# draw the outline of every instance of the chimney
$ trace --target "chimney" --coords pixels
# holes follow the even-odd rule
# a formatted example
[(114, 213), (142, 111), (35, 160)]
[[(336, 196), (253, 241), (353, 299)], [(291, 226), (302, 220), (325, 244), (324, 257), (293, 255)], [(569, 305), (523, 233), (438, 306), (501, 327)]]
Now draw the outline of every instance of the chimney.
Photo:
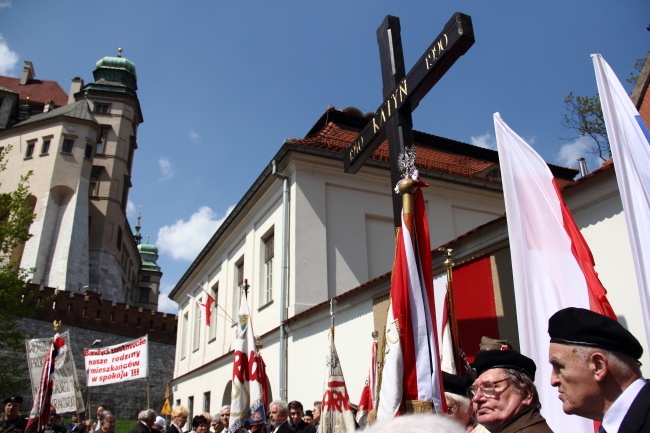
[(583, 177), (589, 174), (585, 158), (581, 157), (582, 158), (578, 158), (577, 160), (579, 164), (579, 168), (580, 176)]
[(35, 75), (35, 71), (33, 65), (31, 61), (25, 61), (24, 63), (22, 77), (21, 75), (20, 85), (25, 85), (30, 81), (34, 79)]
[(79, 92), (80, 92), (84, 85), (84, 82), (82, 78), (78, 77), (74, 77), (71, 84), (69, 94), (68, 104), (75, 102), (75, 94)]

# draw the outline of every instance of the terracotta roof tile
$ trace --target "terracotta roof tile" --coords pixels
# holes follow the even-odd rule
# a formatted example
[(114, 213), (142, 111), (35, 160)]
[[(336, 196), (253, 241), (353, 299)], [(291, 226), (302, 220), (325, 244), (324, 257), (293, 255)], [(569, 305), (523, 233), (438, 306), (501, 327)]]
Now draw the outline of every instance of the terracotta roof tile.
[(31, 80), (25, 85), (20, 85), (20, 78), (0, 76), (0, 86), (10, 90), (18, 94), (20, 103), (24, 103), (28, 97), (30, 101), (40, 104), (45, 104), (49, 99), (58, 107), (65, 106), (68, 102), (68, 96), (56, 81), (46, 80)]

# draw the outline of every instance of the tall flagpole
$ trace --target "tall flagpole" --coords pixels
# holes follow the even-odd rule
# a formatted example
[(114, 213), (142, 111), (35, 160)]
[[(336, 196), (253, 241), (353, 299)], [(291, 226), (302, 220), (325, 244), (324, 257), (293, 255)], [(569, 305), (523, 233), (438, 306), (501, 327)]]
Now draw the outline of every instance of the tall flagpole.
[(452, 342), (454, 361), (456, 368), (456, 373), (462, 375), (461, 372), (465, 368), (461, 369), (461, 351), (459, 339), (458, 325), (455, 304), (455, 293), (453, 283), (452, 269), (454, 265), (451, 257), (452, 249), (450, 248), (440, 248), (439, 251), (442, 251), (446, 255), (443, 264), (446, 270), (447, 282), (447, 298), (446, 300), (448, 308), (448, 321), (450, 328)]

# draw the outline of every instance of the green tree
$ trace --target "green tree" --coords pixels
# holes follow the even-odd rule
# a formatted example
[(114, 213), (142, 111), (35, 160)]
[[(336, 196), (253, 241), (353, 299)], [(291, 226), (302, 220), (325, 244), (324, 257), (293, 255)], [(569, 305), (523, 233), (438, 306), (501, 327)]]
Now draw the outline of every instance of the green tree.
[[(18, 317), (28, 317), (34, 310), (34, 301), (27, 290), (29, 270), (20, 269), (16, 252), (30, 238), (29, 227), (35, 218), (30, 201), (30, 193), (28, 187), (28, 183), (31, 171), (21, 177), (16, 187), (12, 191), (0, 194), (0, 341), (2, 342), (0, 354), (0, 382), (4, 395), (9, 395), (25, 388), (29, 380), (27, 369), (23, 355), (25, 350), (24, 339), (28, 336), (16, 328)], [(0, 149), (0, 173), (6, 169), (7, 161), (7, 155), (11, 148)]]
[[(562, 125), (566, 128), (577, 132), (579, 137), (587, 136), (593, 140), (593, 145), (590, 149), (591, 153), (598, 156), (604, 161), (611, 157), (611, 151), (599, 97), (597, 94), (593, 96), (578, 96), (570, 92), (564, 99), (566, 110), (562, 120)], [(626, 80), (635, 85), (645, 61), (645, 58), (635, 60), (634, 70)]]

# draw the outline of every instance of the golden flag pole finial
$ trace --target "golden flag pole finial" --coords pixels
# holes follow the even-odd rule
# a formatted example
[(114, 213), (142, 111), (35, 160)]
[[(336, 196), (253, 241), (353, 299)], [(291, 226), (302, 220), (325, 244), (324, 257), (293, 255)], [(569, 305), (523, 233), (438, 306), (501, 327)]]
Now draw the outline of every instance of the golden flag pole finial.
[(62, 321), (60, 320), (54, 320), (53, 323), (53, 330), (55, 334), (60, 332), (62, 325)]

